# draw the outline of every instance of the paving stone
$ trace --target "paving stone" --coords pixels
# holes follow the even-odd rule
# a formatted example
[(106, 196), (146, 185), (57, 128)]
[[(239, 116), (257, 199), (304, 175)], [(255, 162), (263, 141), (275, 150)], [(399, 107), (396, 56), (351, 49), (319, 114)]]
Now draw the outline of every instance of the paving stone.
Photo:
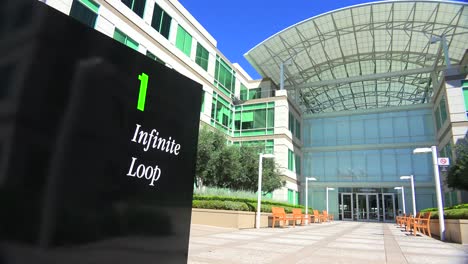
[(211, 229), (205, 226), (192, 225), (188, 264), (208, 264), (221, 263), (225, 264), (246, 263), (270, 263), (274, 264), (295, 263), (303, 264), (312, 263), (387, 263), (391, 264), (424, 263), (437, 263), (460, 264), (468, 263), (468, 246), (443, 242), (436, 239), (421, 235), (415, 236), (403, 231), (393, 223), (371, 223), (336, 221), (331, 223), (282, 228), (242, 229), (244, 230), (216, 228)]

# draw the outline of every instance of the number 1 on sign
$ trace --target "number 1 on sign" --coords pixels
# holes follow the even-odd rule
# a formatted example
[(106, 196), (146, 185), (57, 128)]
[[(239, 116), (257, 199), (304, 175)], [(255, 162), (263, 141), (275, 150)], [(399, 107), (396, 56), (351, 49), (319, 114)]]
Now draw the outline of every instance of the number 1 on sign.
[(138, 78), (140, 81), (139, 96), (138, 98), (137, 109), (141, 111), (144, 111), (145, 106), (146, 94), (147, 89), (148, 81), (149, 78), (147, 74), (143, 73), (141, 73), (138, 77)]

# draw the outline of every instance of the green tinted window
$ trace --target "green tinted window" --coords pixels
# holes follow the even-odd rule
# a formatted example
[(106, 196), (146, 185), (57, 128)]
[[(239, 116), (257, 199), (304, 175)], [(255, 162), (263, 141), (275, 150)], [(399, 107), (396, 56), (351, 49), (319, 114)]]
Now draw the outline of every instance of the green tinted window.
[(294, 204), (294, 191), (290, 189), (288, 189), (288, 203), (293, 204)]
[(215, 71), (215, 86), (219, 88), (223, 93), (229, 96), (230, 96), (234, 93), (235, 83), (235, 73), (229, 65), (225, 62), (218, 55), (217, 57)]
[(154, 7), (153, 15), (151, 25), (152, 27), (167, 39), (169, 38), (170, 28), (172, 17), (167, 14), (159, 5), (155, 4)]
[(149, 51), (147, 51), (146, 54), (146, 56), (154, 60), (158, 59), (157, 58), (156, 55), (155, 55)]
[[(465, 105), (465, 109), (468, 113), (468, 88), (463, 88), (463, 92)], [(468, 85), (468, 82), (465, 83)]]
[(246, 87), (246, 86), (241, 83), (240, 86), (240, 100), (248, 100), (248, 91)]
[(259, 103), (261, 104), (245, 105), (236, 107), (236, 111), (234, 123), (234, 128), (236, 131), (238, 136), (247, 136), (266, 135), (273, 134), (274, 130), (274, 104)]
[(232, 131), (233, 114), (232, 105), (224, 99), (213, 92), (212, 106), (211, 115), (211, 124), (218, 128), (224, 132), (230, 134)]
[(294, 156), (294, 152), (288, 149), (288, 169), (292, 171), (295, 171), (295, 167), (294, 169), (295, 163)]
[(440, 102), (440, 108), (441, 120), (441, 124), (444, 124), (445, 120), (446, 122), (447, 116), (447, 112), (446, 107), (445, 98), (443, 97)]
[(295, 155), (295, 170), (297, 174), (300, 174), (301, 172), (301, 159), (299, 155)]
[(208, 68), (209, 53), (208, 52), (200, 43), (197, 43), (196, 58), (196, 63), (200, 66), (206, 71)]
[(126, 6), (135, 12), (135, 13), (141, 17), (143, 17), (145, 6), (146, 0), (121, 0)]
[(438, 131), (441, 127), (440, 111), (440, 109), (438, 106), (435, 112), (436, 126)]
[(190, 57), (192, 41), (192, 37), (184, 28), (179, 25), (178, 28), (176, 42), (176, 47)]
[(113, 38), (121, 43), (126, 45), (131, 48), (135, 50), (139, 50), (138, 49), (139, 44), (137, 42), (130, 38), (125, 34), (121, 31), (119, 29), (115, 28), (114, 34)]
[(89, 26), (90, 27), (94, 28), (97, 18), (97, 14), (99, 7), (100, 6), (93, 1), (89, 0), (74, 0), (70, 11), (70, 16)]

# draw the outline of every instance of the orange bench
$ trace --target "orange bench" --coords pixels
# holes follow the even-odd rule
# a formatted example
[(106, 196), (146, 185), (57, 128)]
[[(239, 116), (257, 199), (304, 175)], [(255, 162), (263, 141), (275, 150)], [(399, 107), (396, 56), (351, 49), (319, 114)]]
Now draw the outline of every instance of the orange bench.
[(281, 221), (284, 221), (284, 223), (288, 222), (292, 220), (293, 220), (293, 225), (295, 228), (295, 222), (296, 224), (295, 218), (291, 215), (287, 215), (282, 207), (272, 207), (272, 228), (276, 227), (275, 226), (276, 221), (278, 221), (280, 224), (281, 226)]
[[(421, 234), (421, 230), (422, 230), (424, 234), (429, 236), (429, 237), (433, 237), (431, 236), (430, 225), (430, 220), (431, 212), (426, 212), (425, 214), (413, 223), (413, 232), (414, 236), (418, 230)], [(427, 230), (427, 234), (426, 233)]]
[(313, 210), (313, 215), (311, 217), (311, 222), (315, 223), (317, 223), (315, 222), (320, 223), (324, 221), (324, 216), (320, 214), (319, 214), (318, 210)]
[(302, 209), (292, 209), (292, 215), (294, 223), (296, 223), (297, 219), (298, 220), (302, 221), (299, 223), (302, 225), (306, 224), (305, 223), (306, 218), (305, 216), (302, 212)]

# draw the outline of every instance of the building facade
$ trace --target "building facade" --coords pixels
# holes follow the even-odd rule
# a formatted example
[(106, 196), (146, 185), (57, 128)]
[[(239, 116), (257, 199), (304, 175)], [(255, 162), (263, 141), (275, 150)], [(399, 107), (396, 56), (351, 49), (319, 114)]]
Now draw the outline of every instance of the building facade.
[[(218, 50), (216, 41), (190, 13), (177, 0), (46, 0), (45, 3), (166, 66), (170, 67), (203, 85), (203, 103), (200, 110), (200, 123), (222, 130), (233, 144), (261, 144), (266, 153), (273, 153), (286, 182), (285, 186), (272, 194), (274, 199), (304, 204), (306, 199), (316, 209), (327, 209), (341, 219), (392, 221), (405, 202), (408, 213), (412, 213), (410, 183), (399, 179), (402, 175), (414, 175), (417, 210), (435, 206), (436, 202), (431, 155), (412, 155), (413, 148), (437, 145), (440, 156), (455, 158), (454, 145), (466, 135), (468, 128), (467, 114), (468, 108), (468, 83), (464, 81), (467, 73), (468, 11), (465, 3), (445, 1), (391, 1), (371, 3), (340, 9), (305, 20), (270, 37), (246, 53), (245, 57), (262, 76), (262, 80), (253, 80), (237, 63), (232, 63)], [(445, 204), (449, 205), (464, 202), (464, 194), (444, 186)], [(309, 182), (309, 197), (305, 197), (305, 180), (313, 176), (317, 181)], [(407, 195), (402, 199), (396, 186), (405, 186)]]

